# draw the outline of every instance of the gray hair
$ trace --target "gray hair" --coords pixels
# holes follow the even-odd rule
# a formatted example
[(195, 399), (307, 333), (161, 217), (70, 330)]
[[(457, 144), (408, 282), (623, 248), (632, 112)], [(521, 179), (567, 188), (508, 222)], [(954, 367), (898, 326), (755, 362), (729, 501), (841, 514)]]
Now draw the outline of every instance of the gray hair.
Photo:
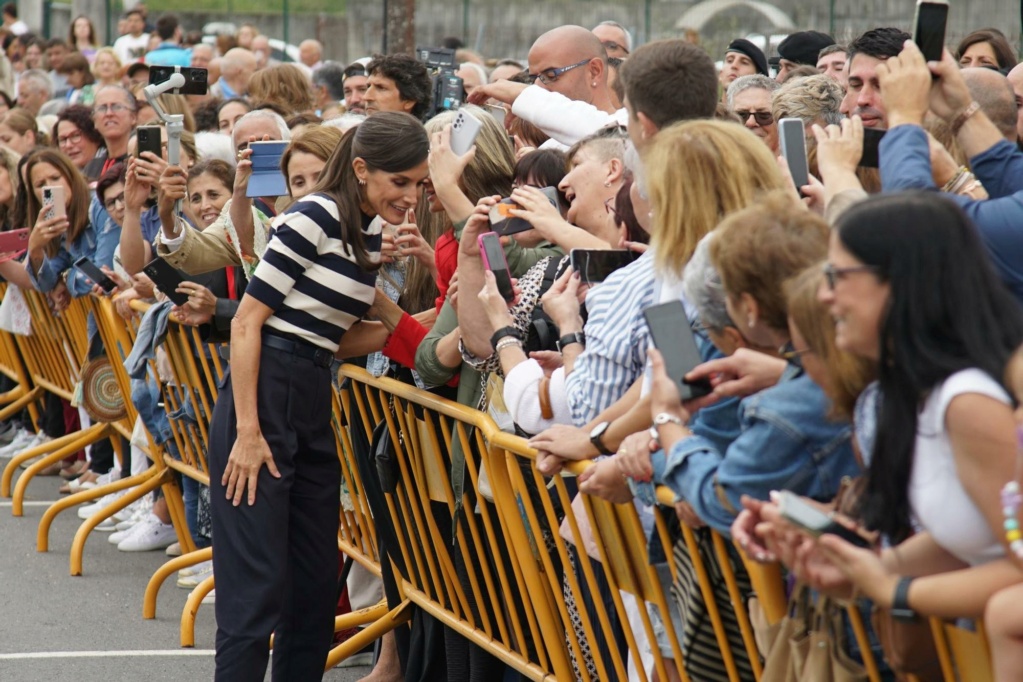
[(343, 88), (344, 74), (345, 67), (336, 61), (328, 61), (323, 63), (319, 69), (312, 74), (311, 80), (314, 87), (325, 86), (332, 101), (340, 101), (344, 99), (344, 92)]
[(842, 44), (834, 44), (821, 49), (818, 55), (818, 61), (822, 58), (829, 55), (840, 52), (847, 56), (849, 51), (847, 46)]
[(217, 159), (227, 162), (233, 168), (236, 164), (236, 154), (231, 137), (223, 133), (210, 131), (201, 131), (196, 133), (195, 138), (196, 147), (199, 152), (200, 160)]
[(19, 83), (22, 82), (32, 83), (35, 90), (39, 91), (46, 92), (48, 97), (52, 97), (53, 93), (53, 89), (52, 82), (48, 74), (44, 71), (40, 69), (29, 69), (22, 73), (19, 79)]
[(598, 26), (610, 26), (618, 29), (622, 31), (625, 37), (625, 44), (624, 46), (629, 53), (631, 53), (633, 48), (633, 38), (631, 32), (621, 24), (612, 20), (606, 20), (599, 23)]
[(338, 128), (343, 133), (357, 126), (367, 119), (366, 115), (351, 112), (347, 112), (337, 117), (325, 120), (320, 125)]
[(736, 327), (727, 310), (726, 302), (727, 298), (720, 274), (711, 261), (709, 250), (709, 246), (715, 235), (712, 231), (701, 239), (684, 270), (683, 277), (683, 290), (686, 297), (697, 309), (701, 322), (706, 329), (720, 334), (726, 327)]
[(840, 106), (845, 93), (840, 84), (831, 77), (824, 75), (815, 75), (788, 81), (773, 93), (771, 107), (775, 120), (792, 117), (801, 119), (807, 128), (814, 123), (819, 123), (823, 126), (832, 125), (839, 125), (844, 117), (840, 111)]
[(739, 94), (747, 90), (754, 89), (762, 89), (772, 93), (782, 86), (777, 81), (761, 74), (754, 74), (737, 78), (728, 88), (727, 93), (727, 101), (729, 110), (734, 110), (734, 98)]
[(489, 79), (489, 75), (484, 67), (474, 62), (462, 62), (459, 66), (459, 70), (463, 68), (468, 68), (471, 70), (475, 70), (480, 78), (481, 84), (487, 84)]
[[(240, 125), (244, 122), (260, 119), (268, 119), (276, 124), (281, 135), (281, 140), (291, 140), (291, 134), (286, 122), (279, 114), (267, 109), (258, 109), (249, 112), (239, 118), (234, 127), (234, 131), (237, 131)], [(232, 137), (232, 141), (237, 147), (237, 141)]]
[(139, 107), (139, 102), (135, 95), (130, 90), (119, 84), (118, 83), (102, 85), (94, 90), (94, 98), (99, 95), (100, 92), (110, 89), (114, 89), (122, 93), (129, 107), (133, 112), (137, 112)]

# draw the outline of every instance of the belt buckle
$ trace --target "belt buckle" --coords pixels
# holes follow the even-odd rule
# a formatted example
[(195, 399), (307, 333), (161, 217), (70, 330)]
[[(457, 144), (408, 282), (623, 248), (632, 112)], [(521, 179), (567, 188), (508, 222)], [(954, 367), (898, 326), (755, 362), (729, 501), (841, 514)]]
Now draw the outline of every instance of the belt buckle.
[(315, 365), (325, 368), (329, 368), (331, 364), (332, 354), (328, 351), (324, 349), (318, 349), (314, 352), (313, 359)]

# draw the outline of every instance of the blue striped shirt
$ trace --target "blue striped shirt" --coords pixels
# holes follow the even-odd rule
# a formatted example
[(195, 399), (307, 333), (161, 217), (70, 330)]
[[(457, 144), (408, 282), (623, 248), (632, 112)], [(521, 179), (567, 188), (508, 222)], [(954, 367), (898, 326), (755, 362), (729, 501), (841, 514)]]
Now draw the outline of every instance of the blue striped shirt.
[(585, 326), (586, 348), (576, 360), (572, 371), (566, 378), (568, 403), (575, 426), (584, 426), (617, 401), (644, 372), (650, 339), (642, 311), (654, 304), (655, 276), (653, 253), (649, 251), (633, 263), (613, 273), (601, 284), (588, 293), (586, 303), (588, 318)]
[[(376, 273), (366, 271), (359, 266), (343, 240), (337, 205), (323, 194), (313, 194), (303, 198), (273, 222), (274, 232), (265, 252), (245, 292), (273, 309), (273, 313), (265, 323), (266, 327), (291, 335), (314, 345), (336, 352), (344, 332), (365, 315), (374, 300)], [(381, 243), (380, 224), (363, 215), (362, 231), (370, 258), (378, 259)]]

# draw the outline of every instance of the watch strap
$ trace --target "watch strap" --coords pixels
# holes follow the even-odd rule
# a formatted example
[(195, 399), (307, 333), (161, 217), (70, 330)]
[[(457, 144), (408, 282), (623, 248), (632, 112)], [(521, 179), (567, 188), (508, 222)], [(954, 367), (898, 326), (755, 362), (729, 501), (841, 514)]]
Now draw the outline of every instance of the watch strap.
[(901, 621), (915, 621), (917, 618), (917, 614), (910, 606), (908, 600), (908, 593), (910, 585), (914, 578), (909, 576), (904, 576), (899, 579), (896, 585), (890, 612), (892, 617)]
[(610, 425), (610, 422), (604, 422), (595, 428), (590, 437), (590, 442), (600, 454), (611, 454), (611, 453), (603, 442), (603, 437)]
[(576, 332), (567, 334), (559, 338), (556, 345), (559, 352), (563, 352), (565, 347), (574, 343), (579, 343), (585, 347), (585, 337), (583, 332)]
[(496, 349), (498, 342), (502, 339), (508, 337), (512, 337), (522, 341), (522, 335), (516, 327), (511, 326), (507, 326), (496, 330), (490, 339), (491, 346)]

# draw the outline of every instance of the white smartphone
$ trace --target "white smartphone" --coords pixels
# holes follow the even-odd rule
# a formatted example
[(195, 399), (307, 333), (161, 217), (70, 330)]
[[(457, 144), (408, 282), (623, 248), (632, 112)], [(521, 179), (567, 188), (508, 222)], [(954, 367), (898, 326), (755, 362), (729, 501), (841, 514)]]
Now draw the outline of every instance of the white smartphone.
[(809, 183), (809, 174), (806, 147), (804, 124), (802, 119), (796, 118), (783, 118), (779, 123), (779, 138), (782, 154), (785, 158), (795, 186), (799, 190)]
[(44, 215), (45, 219), (49, 220), (58, 217), (66, 217), (66, 210), (64, 190), (63, 186), (45, 186), (43, 189), (43, 204), (47, 209)]
[(472, 147), (482, 127), (482, 123), (465, 109), (460, 109), (457, 113), (456, 117), (452, 125), (450, 142), (452, 150), (456, 155), (460, 156), (466, 154)]

